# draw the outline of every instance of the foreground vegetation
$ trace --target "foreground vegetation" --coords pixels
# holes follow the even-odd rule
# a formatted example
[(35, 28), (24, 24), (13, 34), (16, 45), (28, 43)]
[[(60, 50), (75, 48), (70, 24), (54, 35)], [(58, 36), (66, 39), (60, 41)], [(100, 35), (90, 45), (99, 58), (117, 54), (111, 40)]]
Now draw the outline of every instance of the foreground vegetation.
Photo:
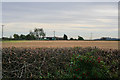
[(14, 47), (10, 48), (3, 48), (2, 51), (2, 65), (3, 63), (2, 67), (3, 73), (2, 71), (3, 79), (7, 80), (5, 79), (8, 78), (51, 78), (57, 79), (59, 78), (63, 79), (64, 78), (76, 78), (81, 79), (98, 78), (102, 78), (100, 79), (109, 78), (113, 78), (117, 79), (120, 78), (118, 72), (119, 72), (120, 52), (119, 50), (115, 50), (108, 49), (110, 50), (105, 50), (101, 49), (88, 47), (89, 48), (82, 48), (78, 47), (70, 48), (34, 48), (36, 49), (28, 48), (17, 48)]

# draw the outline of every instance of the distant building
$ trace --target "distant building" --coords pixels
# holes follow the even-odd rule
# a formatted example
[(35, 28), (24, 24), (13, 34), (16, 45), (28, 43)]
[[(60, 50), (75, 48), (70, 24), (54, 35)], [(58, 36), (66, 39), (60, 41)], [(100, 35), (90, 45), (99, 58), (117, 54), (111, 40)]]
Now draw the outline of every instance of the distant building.
[(43, 39), (48, 40), (55, 40), (54, 37), (46, 37)]
[(63, 37), (45, 37), (45, 40), (63, 40)]

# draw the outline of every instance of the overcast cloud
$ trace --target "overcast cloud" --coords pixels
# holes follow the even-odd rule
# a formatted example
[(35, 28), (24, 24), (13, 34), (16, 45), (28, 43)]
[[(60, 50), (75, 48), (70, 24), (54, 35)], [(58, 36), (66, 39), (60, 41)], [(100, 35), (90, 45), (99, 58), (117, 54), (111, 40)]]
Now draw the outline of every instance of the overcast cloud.
[(118, 2), (120, 0), (0, 0), (3, 2)]
[(90, 33), (92, 32), (93, 34), (93, 38), (99, 38), (104, 36), (113, 37), (118, 37), (118, 3), (116, 2), (76, 2), (72, 3), (68, 2), (67, 3), (63, 2), (58, 2), (60, 3), (55, 2), (51, 3), (35, 2), (4, 2), (2, 7), (3, 19), (2, 19), (4, 24), (5, 24), (4, 36), (8, 36), (15, 34), (13, 33), (23, 34), (21, 33), (26, 34), (31, 30), (32, 30), (36, 27), (43, 28), (47, 34), (47, 36), (53, 36), (53, 32), (55, 29), (56, 33), (56, 36), (62, 36), (67, 33), (68, 37), (72, 37), (77, 38), (78, 35), (82, 36), (87, 39), (91, 38), (90, 37)]

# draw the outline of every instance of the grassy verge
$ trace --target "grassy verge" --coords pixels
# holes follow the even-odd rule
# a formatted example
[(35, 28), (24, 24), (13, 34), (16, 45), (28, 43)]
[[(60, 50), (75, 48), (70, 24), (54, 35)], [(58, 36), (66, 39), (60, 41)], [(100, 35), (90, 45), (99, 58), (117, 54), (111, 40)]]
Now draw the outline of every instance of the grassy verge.
[(27, 42), (29, 40), (2, 40), (2, 43), (12, 43), (23, 42)]

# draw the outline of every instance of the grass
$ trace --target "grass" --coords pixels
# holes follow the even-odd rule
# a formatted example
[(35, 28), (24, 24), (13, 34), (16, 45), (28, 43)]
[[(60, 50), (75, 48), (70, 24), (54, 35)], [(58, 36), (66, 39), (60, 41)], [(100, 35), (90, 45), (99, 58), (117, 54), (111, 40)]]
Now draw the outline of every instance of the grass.
[(2, 43), (12, 43), (23, 42), (28, 42), (28, 40), (2, 40)]

